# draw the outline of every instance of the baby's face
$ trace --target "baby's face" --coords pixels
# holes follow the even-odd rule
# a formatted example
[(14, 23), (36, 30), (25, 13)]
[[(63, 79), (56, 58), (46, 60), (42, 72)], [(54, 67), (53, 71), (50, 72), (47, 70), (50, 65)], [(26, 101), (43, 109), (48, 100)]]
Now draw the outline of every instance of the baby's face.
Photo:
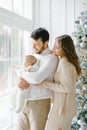
[(28, 67), (34, 65), (37, 61), (35, 57), (33, 56), (26, 56), (24, 59), (23, 67), (24, 65), (24, 67)]
[(28, 62), (24, 62), (24, 67), (32, 66), (32, 62), (31, 64), (28, 60)]

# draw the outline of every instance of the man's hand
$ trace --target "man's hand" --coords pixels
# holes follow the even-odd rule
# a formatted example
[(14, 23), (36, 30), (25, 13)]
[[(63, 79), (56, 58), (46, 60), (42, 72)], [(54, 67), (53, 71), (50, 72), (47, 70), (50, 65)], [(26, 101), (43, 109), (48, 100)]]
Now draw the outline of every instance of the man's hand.
[(25, 79), (21, 78), (19, 78), (18, 83), (18, 87), (22, 89), (26, 89), (30, 87), (30, 85)]

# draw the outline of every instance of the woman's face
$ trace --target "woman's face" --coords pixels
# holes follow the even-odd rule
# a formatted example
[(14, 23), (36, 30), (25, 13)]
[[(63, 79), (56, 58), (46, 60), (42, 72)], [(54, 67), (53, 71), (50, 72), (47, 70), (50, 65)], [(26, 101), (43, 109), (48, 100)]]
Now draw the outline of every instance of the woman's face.
[(62, 57), (63, 55), (62, 48), (61, 47), (61, 43), (60, 45), (56, 39), (53, 49), (53, 55), (54, 53), (57, 57), (58, 56)]

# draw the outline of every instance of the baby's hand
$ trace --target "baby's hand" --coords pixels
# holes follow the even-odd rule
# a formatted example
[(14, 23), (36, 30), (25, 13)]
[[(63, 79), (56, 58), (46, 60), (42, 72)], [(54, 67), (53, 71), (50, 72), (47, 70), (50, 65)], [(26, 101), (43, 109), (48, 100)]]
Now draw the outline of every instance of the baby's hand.
[(13, 66), (12, 69), (16, 71), (20, 69), (18, 66)]
[(17, 66), (13, 66), (12, 69), (16, 72), (17, 76), (21, 77), (19, 76), (21, 76), (22, 68)]

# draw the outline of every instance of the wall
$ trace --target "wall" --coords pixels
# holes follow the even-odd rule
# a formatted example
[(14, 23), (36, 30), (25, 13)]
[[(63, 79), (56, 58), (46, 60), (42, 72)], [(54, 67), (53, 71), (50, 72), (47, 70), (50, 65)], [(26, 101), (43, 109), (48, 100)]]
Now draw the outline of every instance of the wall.
[(42, 27), (44, 27), (48, 29), (50, 33), (50, 41), (51, 45), (52, 45), (56, 36), (61, 35), (67, 33), (65, 34), (69, 34), (71, 35), (74, 30), (74, 19), (75, 21), (76, 17), (78, 17), (80, 13), (83, 9), (82, 6), (82, 2), (85, 0), (35, 0), (34, 3), (34, 19), (33, 28)]

